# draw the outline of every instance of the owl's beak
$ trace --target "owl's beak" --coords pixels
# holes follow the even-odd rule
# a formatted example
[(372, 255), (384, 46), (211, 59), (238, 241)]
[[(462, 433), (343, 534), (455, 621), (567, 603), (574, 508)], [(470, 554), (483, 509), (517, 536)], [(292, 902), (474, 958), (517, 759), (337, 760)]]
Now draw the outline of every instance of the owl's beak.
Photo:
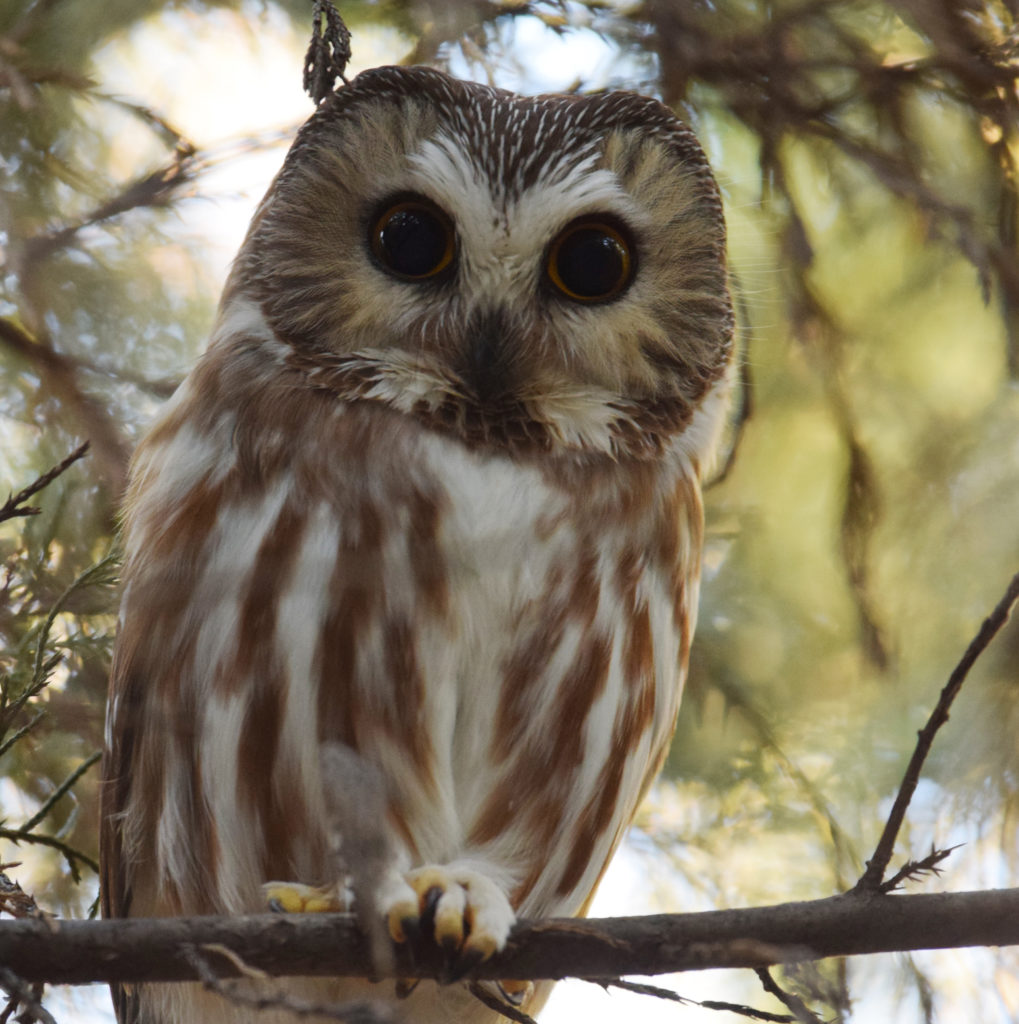
[(514, 331), (511, 318), (501, 308), (473, 315), (468, 323), (465, 335), (467, 346), (463, 375), (465, 382), (480, 402), (487, 403), (505, 396), (512, 388), (512, 338)]

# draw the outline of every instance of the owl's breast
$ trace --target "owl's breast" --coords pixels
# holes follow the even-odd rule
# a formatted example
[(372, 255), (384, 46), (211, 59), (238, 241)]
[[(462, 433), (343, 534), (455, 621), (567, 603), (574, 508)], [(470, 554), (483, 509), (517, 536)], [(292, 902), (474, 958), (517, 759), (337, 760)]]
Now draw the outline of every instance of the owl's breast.
[[(621, 500), (627, 471), (562, 474), (507, 456), (480, 453), (440, 434), (425, 433), (414, 440), (415, 458), (405, 466), (404, 482), (433, 496), (427, 531), (409, 519), (379, 582), (395, 595), (388, 611), (393, 622), (414, 621), (408, 632), (390, 631), (418, 683), (408, 687), (408, 675), (381, 678), (410, 742), (411, 728), (427, 735), (427, 748), (411, 759), (394, 758), (387, 769), (396, 791), (401, 828), (425, 862), (472, 852), (517, 865), (515, 899), (519, 904), (571, 914), (579, 908), (579, 893), (589, 892), (663, 753), (677, 711), (696, 597), (701, 506), (695, 483), (679, 475), (670, 484), (645, 467), (633, 478), (629, 500)], [(415, 559), (434, 558), (431, 595), (425, 600), (410, 587), (397, 594), (397, 580), (411, 580)]]

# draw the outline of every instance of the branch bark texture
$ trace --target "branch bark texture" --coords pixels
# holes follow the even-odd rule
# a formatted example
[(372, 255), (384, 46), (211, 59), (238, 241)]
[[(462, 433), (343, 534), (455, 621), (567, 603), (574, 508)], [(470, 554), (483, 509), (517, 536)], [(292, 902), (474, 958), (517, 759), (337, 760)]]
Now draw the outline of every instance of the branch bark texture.
[[(764, 967), (779, 963), (836, 956), (923, 949), (1019, 944), (1019, 888), (1002, 890), (920, 895), (849, 894), (819, 900), (740, 910), (588, 920), (559, 919), (518, 923), (505, 951), (475, 971), (476, 978), (557, 979), (566, 977), (613, 978), (630, 974), (650, 975), (725, 967)], [(224, 978), (238, 975), (243, 964), (275, 976), (374, 976), (367, 945), (352, 915), (302, 915), (264, 914), (250, 916), (92, 921), (23, 920), (0, 922), (0, 964), (26, 981), (78, 984), (106, 981), (129, 982), (195, 980), (195, 952)], [(398, 977), (436, 977), (443, 967), (438, 956), (411, 962), (402, 948), (395, 958), (393, 974)]]

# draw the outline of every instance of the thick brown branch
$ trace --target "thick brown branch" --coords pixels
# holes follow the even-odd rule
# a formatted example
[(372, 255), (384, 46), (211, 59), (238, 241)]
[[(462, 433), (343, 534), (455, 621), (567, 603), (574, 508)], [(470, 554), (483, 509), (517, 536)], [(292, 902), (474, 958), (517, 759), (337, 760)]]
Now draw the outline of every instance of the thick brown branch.
[[(796, 960), (918, 949), (1019, 944), (1019, 889), (927, 895), (849, 895), (752, 909), (595, 920), (550, 920), (518, 923), (504, 952), (477, 970), (476, 978), (535, 979), (573, 977), (600, 979), (727, 967), (762, 967)], [(195, 979), (194, 950), (224, 977), (238, 976), (240, 963), (275, 976), (300, 975), (367, 976), (373, 973), (365, 942), (351, 915), (269, 915), (85, 922), (24, 920), (0, 922), (0, 961), (24, 980), (75, 984), (104, 981), (180, 980)], [(392, 972), (397, 976), (436, 977), (443, 967), (439, 958), (411, 963), (400, 949)], [(231, 957), (217, 952), (225, 946)]]

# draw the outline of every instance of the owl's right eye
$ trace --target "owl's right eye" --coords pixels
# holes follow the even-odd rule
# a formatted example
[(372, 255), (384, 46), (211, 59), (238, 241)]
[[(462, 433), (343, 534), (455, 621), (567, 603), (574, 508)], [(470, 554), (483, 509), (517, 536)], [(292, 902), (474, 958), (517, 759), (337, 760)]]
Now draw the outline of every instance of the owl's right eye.
[(423, 281), (434, 277), (449, 267), (455, 254), (455, 232), (450, 219), (437, 207), (422, 199), (407, 199), (388, 205), (375, 220), (371, 229), (370, 242), (372, 251), (381, 264), (397, 277), (410, 281)]

